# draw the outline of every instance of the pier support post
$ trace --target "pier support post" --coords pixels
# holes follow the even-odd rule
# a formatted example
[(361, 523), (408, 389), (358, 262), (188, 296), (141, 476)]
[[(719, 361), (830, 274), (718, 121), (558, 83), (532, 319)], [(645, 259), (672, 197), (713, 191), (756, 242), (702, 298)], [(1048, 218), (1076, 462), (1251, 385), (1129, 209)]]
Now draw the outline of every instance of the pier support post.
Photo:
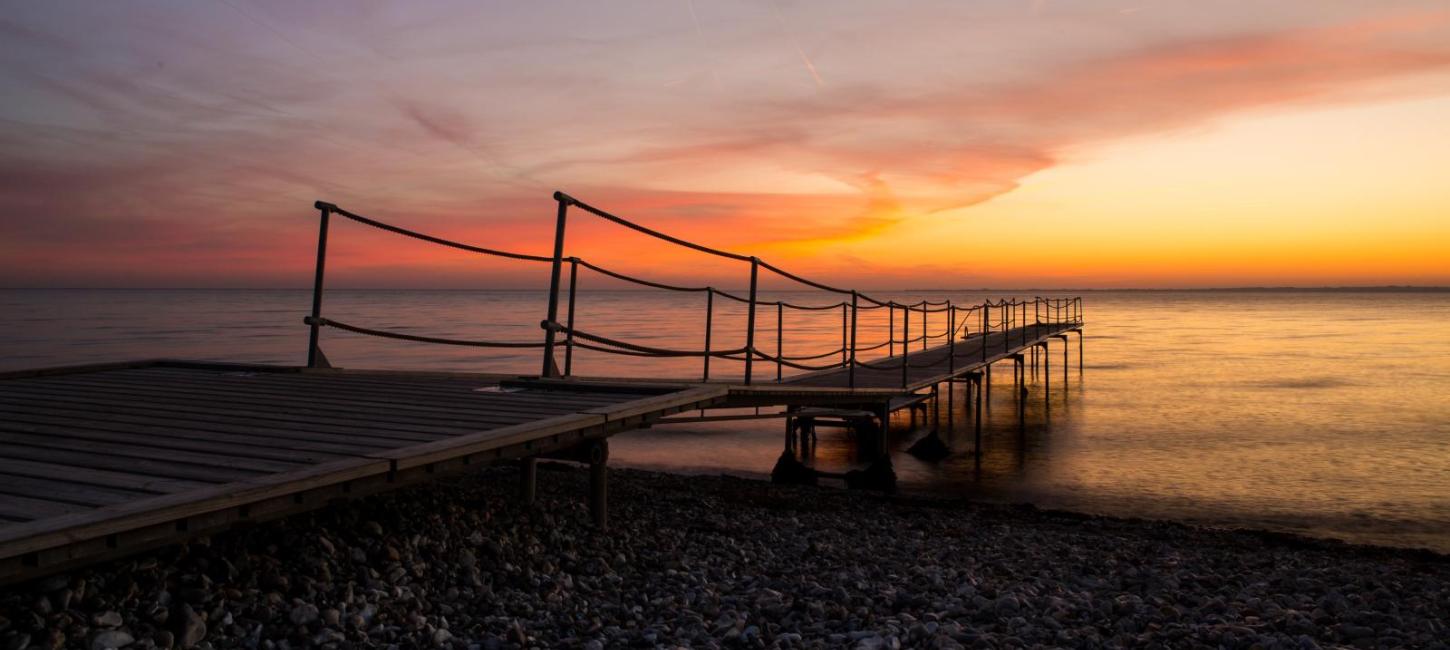
[(975, 373), (971, 376), (973, 381), (977, 384), (976, 401), (976, 407), (974, 419), (974, 448), (975, 462), (978, 469), (980, 469), (982, 454), (982, 373)]
[[(992, 365), (988, 364), (985, 368), (985, 386), (979, 386), (979, 393), (978, 406), (981, 407), (984, 399), (987, 408), (990, 408), (990, 392), (992, 380)], [(985, 396), (981, 395), (985, 392)]]
[(592, 520), (597, 528), (604, 531), (608, 526), (607, 496), (608, 484), (608, 441), (602, 439), (594, 442), (589, 452), (590, 487), (589, 494), (589, 507)]
[(537, 471), (537, 459), (533, 456), (520, 459), (520, 499), (524, 506), (532, 506), (536, 499)]
[(876, 452), (878, 456), (883, 456), (887, 454), (888, 447), (887, 440), (889, 434), (890, 422), (890, 405), (888, 401), (880, 406), (878, 415), (880, 423), (876, 447)]
[(1081, 328), (1075, 331), (1077, 331), (1079, 343), (1079, 354), (1078, 358), (1079, 364), (1079, 371), (1080, 377), (1083, 373), (1083, 332)]
[(1044, 406), (1050, 404), (1050, 364), (1047, 346), (1045, 341), (1041, 344), (1043, 348), (1042, 361), (1043, 365), (1044, 393)]
[(1068, 336), (1064, 334), (1060, 336), (1061, 339), (1064, 345), (1063, 352), (1063, 374), (1064, 372), (1063, 387), (1065, 391), (1067, 387), (1069, 368)]

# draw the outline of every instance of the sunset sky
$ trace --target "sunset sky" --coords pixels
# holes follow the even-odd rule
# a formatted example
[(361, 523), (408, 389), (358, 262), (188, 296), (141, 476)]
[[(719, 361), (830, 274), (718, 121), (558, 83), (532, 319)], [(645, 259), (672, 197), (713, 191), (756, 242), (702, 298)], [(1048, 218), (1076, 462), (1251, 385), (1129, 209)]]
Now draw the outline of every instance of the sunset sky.
[[(835, 283), (865, 287), (1189, 287), (1263, 285), (1450, 285), (1450, 6), (1443, 2), (828, 2), (766, 1), (304, 3), (221, 0), (209, 2), (11, 2), (0, 26), (0, 287), (302, 287), (310, 285), (319, 198), (386, 221), (487, 246), (543, 254), (551, 244), (555, 189), (676, 235), (764, 258)], [(445, 252), (345, 223), (334, 229), (333, 286), (531, 287), (547, 279), (547, 269)], [(637, 235), (578, 216), (568, 253), (659, 279), (741, 286), (741, 269), (642, 241)]]

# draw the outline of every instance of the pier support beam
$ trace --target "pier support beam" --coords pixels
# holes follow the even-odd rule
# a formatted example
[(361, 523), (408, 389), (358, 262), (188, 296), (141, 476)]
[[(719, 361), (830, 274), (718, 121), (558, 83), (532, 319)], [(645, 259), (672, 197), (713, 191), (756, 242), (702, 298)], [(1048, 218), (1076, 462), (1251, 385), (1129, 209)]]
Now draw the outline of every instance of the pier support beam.
[[(594, 524), (602, 530), (607, 528), (608, 518), (607, 514), (608, 460), (609, 453), (607, 439), (594, 439), (584, 441), (570, 447), (541, 455), (545, 458), (586, 463), (589, 467), (590, 481), (588, 499), (590, 513)], [(529, 474), (534, 474), (537, 468), (525, 470)]]

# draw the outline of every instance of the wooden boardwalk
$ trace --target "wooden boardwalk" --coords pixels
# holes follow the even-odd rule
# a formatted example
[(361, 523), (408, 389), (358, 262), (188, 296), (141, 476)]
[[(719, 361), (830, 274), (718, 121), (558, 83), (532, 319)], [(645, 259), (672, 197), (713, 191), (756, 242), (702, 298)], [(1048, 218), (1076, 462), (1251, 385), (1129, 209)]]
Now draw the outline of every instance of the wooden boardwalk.
[(360, 496), (500, 459), (538, 456), (591, 444), (606, 451), (595, 459), (601, 466), (608, 453), (601, 440), (614, 433), (638, 427), (667, 414), (714, 405), (726, 395), (726, 387), (666, 385), (544, 385), (492, 375), (324, 370), (270, 366), (155, 361), (0, 374), (0, 583), (173, 541), (240, 522), (279, 516), (324, 505), (331, 498)]
[(1042, 323), (989, 334), (969, 336), (950, 345), (941, 345), (858, 364), (853, 373), (850, 368), (836, 368), (788, 377), (781, 383), (782, 387), (856, 389), (897, 389), (908, 392), (941, 383), (977, 370), (991, 363), (1005, 359), (1064, 332), (1080, 330), (1081, 325), (1074, 323)]

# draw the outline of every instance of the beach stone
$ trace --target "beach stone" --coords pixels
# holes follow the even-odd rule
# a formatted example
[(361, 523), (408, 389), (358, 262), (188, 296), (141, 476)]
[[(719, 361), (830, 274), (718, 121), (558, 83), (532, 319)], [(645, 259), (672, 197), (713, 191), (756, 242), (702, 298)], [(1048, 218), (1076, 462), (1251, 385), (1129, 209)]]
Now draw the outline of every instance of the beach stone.
[(182, 648), (191, 648), (200, 643), (205, 637), (208, 631), (205, 619), (188, 605), (182, 605), (179, 625), (179, 635), (178, 640)]
[(292, 608), (289, 614), (289, 618), (292, 623), (296, 625), (307, 625), (319, 620), (319, 612), (317, 607), (309, 603), (299, 604)]
[(104, 630), (91, 633), (89, 644), (91, 650), (103, 650), (123, 648), (132, 644), (135, 640), (133, 636), (126, 632), (118, 630)]
[(120, 627), (123, 623), (123, 619), (120, 613), (113, 611), (107, 611), (92, 617), (92, 624), (98, 627), (111, 628)]

